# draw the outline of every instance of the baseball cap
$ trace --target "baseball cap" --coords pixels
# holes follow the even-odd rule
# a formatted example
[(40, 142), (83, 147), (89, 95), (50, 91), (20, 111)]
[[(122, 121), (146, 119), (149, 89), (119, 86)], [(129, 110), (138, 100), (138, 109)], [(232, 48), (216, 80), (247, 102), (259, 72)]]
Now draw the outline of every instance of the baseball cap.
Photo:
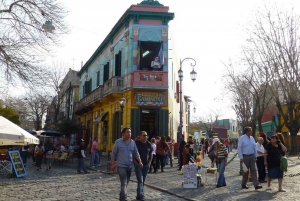
[(82, 139), (79, 141), (84, 142), (84, 140)]
[(212, 145), (216, 144), (215, 143), (220, 141), (219, 138), (214, 138), (213, 141)]

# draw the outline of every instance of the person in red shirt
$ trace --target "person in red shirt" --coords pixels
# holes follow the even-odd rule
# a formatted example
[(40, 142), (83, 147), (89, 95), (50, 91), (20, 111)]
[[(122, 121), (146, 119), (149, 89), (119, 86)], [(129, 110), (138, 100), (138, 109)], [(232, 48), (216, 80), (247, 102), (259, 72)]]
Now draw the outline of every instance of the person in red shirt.
[(225, 145), (227, 149), (228, 154), (230, 151), (230, 146), (229, 148), (230, 144), (230, 139), (228, 137), (225, 141)]
[(91, 153), (91, 158), (90, 167), (94, 167), (93, 168), (95, 167), (95, 162), (98, 167), (100, 167), (101, 166), (100, 161), (100, 159), (98, 151), (98, 139), (99, 138), (95, 137), (93, 143), (92, 142)]

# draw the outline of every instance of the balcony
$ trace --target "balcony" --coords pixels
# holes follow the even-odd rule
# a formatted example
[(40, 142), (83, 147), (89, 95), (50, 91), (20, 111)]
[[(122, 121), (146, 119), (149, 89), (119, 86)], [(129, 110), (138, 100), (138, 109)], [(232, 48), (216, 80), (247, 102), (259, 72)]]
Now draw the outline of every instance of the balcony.
[(141, 88), (162, 89), (167, 89), (168, 87), (168, 72), (160, 71), (149, 71), (137, 70), (132, 73), (125, 76), (124, 81), (124, 88)]
[(112, 77), (112, 78), (105, 82), (104, 85), (104, 96), (106, 96), (112, 93), (121, 93), (123, 89), (123, 78), (119, 77)]
[(97, 101), (103, 99), (103, 88), (104, 87), (100, 86), (98, 88), (93, 91), (89, 94), (87, 95), (78, 102), (75, 105), (74, 110), (76, 115), (80, 115), (92, 110), (93, 108), (92, 104)]

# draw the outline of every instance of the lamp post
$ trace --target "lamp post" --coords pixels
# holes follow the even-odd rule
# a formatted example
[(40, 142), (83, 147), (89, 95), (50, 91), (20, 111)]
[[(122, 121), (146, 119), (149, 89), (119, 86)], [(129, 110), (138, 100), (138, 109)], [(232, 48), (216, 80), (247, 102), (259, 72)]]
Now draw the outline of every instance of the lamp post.
[(126, 99), (125, 98), (121, 98), (119, 102), (120, 106), (119, 123), (120, 121), (119, 129), (120, 127), (119, 138), (121, 138), (121, 134), (123, 125), (122, 126), (123, 118), (123, 109), (126, 102)]
[(178, 139), (180, 139), (180, 137), (182, 134), (183, 121), (182, 110), (182, 104), (183, 106), (182, 99), (182, 86), (183, 76), (182, 65), (184, 61), (192, 60), (192, 63), (190, 63), (190, 66), (194, 68), (193, 69), (190, 73), (191, 79), (193, 82), (196, 80), (197, 74), (194, 70), (195, 64), (196, 66), (196, 61), (192, 58), (186, 58), (182, 60), (180, 60), (180, 69), (178, 71), (178, 75), (180, 83), (179, 96), (180, 110), (179, 115), (180, 121), (179, 130), (179, 134)]
[(189, 101), (188, 104), (188, 110), (187, 108), (188, 112), (188, 131), (190, 134), (190, 113), (191, 109), (190, 111), (190, 105), (193, 104), (193, 112), (196, 113), (196, 103), (193, 101)]

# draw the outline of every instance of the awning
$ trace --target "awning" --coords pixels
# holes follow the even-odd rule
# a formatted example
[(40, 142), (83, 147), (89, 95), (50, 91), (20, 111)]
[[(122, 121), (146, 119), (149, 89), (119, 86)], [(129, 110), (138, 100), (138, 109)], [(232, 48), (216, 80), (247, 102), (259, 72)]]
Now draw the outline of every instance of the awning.
[(105, 117), (107, 116), (108, 112), (104, 112), (106, 113), (103, 113), (96, 118), (96, 120), (92, 123), (94, 124), (98, 124), (101, 122), (99, 121), (104, 121)]

